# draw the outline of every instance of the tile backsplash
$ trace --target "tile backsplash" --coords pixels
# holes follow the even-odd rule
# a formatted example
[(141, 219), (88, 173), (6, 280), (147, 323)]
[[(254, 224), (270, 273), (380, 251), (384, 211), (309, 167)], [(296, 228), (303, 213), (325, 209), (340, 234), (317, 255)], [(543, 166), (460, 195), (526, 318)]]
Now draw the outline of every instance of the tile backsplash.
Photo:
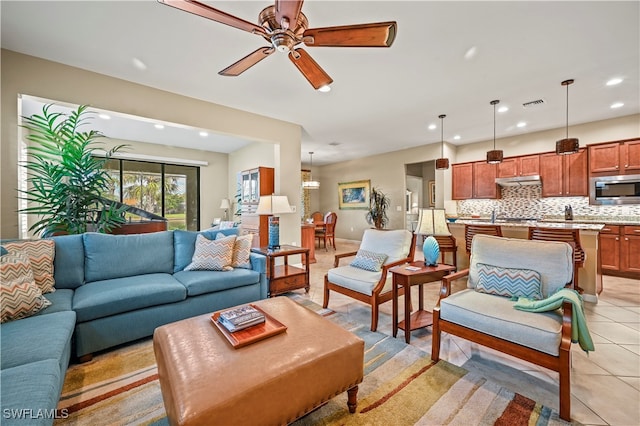
[(640, 205), (630, 205), (610, 206), (590, 205), (588, 197), (541, 197), (542, 185), (531, 185), (527, 186), (501, 187), (502, 199), (485, 199), (463, 200), (457, 201), (457, 211), (459, 216), (468, 216), (472, 215), (489, 216), (495, 210), (496, 214), (506, 217), (531, 218), (541, 219), (546, 216), (559, 216), (564, 217), (564, 209), (567, 204), (572, 206), (574, 216), (599, 217), (603, 216), (621, 218), (630, 216), (635, 217), (640, 216)]

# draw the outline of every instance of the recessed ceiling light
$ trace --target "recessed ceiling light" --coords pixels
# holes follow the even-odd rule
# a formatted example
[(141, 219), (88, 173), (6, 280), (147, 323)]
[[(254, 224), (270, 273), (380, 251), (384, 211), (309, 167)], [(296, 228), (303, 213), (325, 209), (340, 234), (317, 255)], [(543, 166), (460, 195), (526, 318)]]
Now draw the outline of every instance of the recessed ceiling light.
[(147, 69), (147, 65), (141, 60), (137, 58), (133, 57), (135, 58), (132, 58), (132, 62), (134, 66), (135, 67), (140, 70), (144, 70), (143, 71)]
[(521, 128), (526, 126), (528, 124), (525, 122), (518, 122), (517, 125), (518, 128)]
[(610, 107), (610, 108), (615, 109), (620, 108), (625, 105), (623, 104), (625, 103), (619, 102), (615, 102), (617, 103), (613, 103)]
[(202, 137), (207, 137), (208, 135), (208, 133), (204, 131), (200, 131), (202, 132), (199, 132), (199, 135)]
[(317, 91), (325, 93), (331, 91), (331, 87), (328, 85), (323, 85)]
[(99, 118), (106, 120), (110, 120), (112, 118), (107, 114), (101, 113), (100, 115), (99, 113)]
[(456, 135), (452, 138), (455, 140), (460, 140), (461, 138), (461, 136), (460, 135)]
[(507, 112), (510, 109), (506, 106), (502, 106), (498, 108), (497, 111), (501, 113)]
[(429, 130), (433, 130), (436, 129), (437, 126), (434, 124), (430, 124), (428, 127)]
[(621, 78), (613, 78), (606, 82), (607, 87), (608, 86), (611, 86), (619, 84), (624, 80)]
[(473, 46), (467, 50), (464, 55), (465, 60), (469, 60), (476, 56), (477, 52), (477, 47), (475, 46)]
[(157, 129), (164, 129), (165, 126), (162, 124), (156, 124), (153, 126)]

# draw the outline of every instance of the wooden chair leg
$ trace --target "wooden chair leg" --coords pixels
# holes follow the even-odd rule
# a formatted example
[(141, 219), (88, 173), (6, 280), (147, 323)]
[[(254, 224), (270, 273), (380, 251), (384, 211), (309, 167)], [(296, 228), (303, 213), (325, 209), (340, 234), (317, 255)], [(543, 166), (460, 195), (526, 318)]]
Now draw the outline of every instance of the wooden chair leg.
[(327, 277), (325, 274), (324, 283), (324, 291), (323, 308), (327, 308), (328, 307), (330, 292), (327, 281)]
[(570, 359), (571, 355), (570, 350), (562, 350), (561, 348), (559, 356), (559, 394), (560, 404), (559, 415), (561, 419), (570, 422), (571, 393), (570, 388)]
[(431, 359), (434, 361), (438, 361), (439, 357), (441, 338), (441, 333), (439, 325), (439, 311), (434, 311), (433, 316), (434, 316), (433, 320), (432, 329), (432, 350)]
[(371, 322), (371, 331), (375, 331), (377, 330), (378, 320), (378, 313), (379, 315), (377, 301), (373, 300), (371, 306), (372, 315)]

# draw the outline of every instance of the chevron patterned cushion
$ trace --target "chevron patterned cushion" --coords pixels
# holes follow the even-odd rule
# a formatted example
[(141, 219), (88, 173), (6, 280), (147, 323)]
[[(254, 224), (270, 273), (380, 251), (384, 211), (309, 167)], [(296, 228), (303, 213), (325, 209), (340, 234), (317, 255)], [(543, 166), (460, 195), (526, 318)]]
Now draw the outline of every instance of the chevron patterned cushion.
[(55, 241), (46, 239), (39, 240), (17, 241), (4, 244), (4, 247), (11, 253), (19, 252), (27, 256), (30, 262), (35, 281), (42, 293), (47, 293), (55, 291), (54, 270), (53, 264), (55, 252)]
[[(232, 261), (231, 266), (234, 268), (240, 268), (251, 269), (250, 255), (253, 239), (253, 234), (249, 234), (245, 235), (236, 237), (233, 249)], [(216, 240), (221, 239), (227, 237), (223, 234), (219, 232), (216, 236)]]
[(374, 272), (379, 272), (381, 268), (388, 256), (383, 253), (378, 253), (366, 250), (362, 249), (358, 250), (355, 259), (349, 264), (352, 266), (361, 269)]
[(36, 285), (28, 257), (19, 253), (9, 253), (0, 257), (0, 322), (5, 323), (3, 322), (23, 318), (31, 315), (52, 304), (42, 294), (40, 288)]
[(195, 249), (192, 261), (184, 270), (186, 271), (203, 270), (226, 271), (232, 270), (233, 250), (236, 237), (235, 235), (230, 236), (214, 240), (209, 240), (201, 234), (198, 234), (195, 245)]
[(530, 299), (539, 300), (543, 299), (541, 288), (541, 275), (536, 271), (527, 269), (507, 268), (479, 263), (477, 264), (478, 280), (475, 291), (507, 297), (524, 297)]

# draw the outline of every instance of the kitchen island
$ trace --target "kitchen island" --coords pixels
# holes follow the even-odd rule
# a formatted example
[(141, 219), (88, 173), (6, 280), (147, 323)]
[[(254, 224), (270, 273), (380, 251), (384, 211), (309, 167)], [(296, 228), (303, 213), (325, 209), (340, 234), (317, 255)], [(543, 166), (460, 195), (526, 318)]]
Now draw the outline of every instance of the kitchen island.
[[(583, 296), (586, 301), (597, 302), (597, 296), (602, 290), (602, 276), (598, 263), (599, 256), (598, 235), (605, 223), (582, 223), (538, 221), (532, 220), (516, 221), (496, 220), (495, 224), (501, 226), (503, 237), (527, 239), (529, 227), (538, 227), (568, 229), (578, 229), (580, 233), (580, 241), (586, 257), (584, 267), (579, 269), (578, 276), (578, 284), (584, 291)], [(484, 225), (491, 224), (490, 220), (474, 219), (463, 219), (449, 224), (449, 228), (457, 243), (457, 263), (458, 270), (469, 267), (469, 259), (465, 247), (464, 224)]]

